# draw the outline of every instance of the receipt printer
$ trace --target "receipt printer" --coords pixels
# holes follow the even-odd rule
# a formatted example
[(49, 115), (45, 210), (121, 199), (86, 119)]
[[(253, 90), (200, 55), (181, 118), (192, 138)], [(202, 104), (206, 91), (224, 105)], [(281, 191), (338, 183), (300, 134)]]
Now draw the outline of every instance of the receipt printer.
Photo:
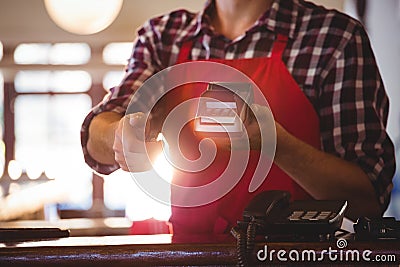
[(235, 135), (241, 135), (245, 129), (243, 124), (247, 117), (249, 112), (248, 107), (253, 103), (253, 87), (251, 83), (246, 83), (212, 82), (214, 83), (209, 83), (207, 88), (200, 97), (195, 119), (195, 131), (207, 135), (217, 135), (223, 133), (227, 133)]

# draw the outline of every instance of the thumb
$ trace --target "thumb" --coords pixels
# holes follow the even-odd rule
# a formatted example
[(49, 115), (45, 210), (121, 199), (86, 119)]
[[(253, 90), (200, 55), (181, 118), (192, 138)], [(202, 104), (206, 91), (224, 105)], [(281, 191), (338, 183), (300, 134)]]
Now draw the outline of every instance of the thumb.
[(128, 117), (129, 121), (129, 125), (134, 129), (134, 132), (136, 136), (139, 140), (144, 141), (145, 139), (145, 129), (147, 116), (142, 112), (136, 112), (138, 113), (129, 114)]
[(251, 106), (252, 112), (253, 110), (254, 115), (259, 121), (263, 121), (267, 120), (269, 110), (268, 107), (259, 105), (257, 104), (252, 104)]
[(129, 116), (129, 123), (132, 127), (139, 128), (143, 128), (145, 125), (146, 121), (146, 117), (144, 113), (142, 112), (137, 112), (135, 113), (127, 115)]

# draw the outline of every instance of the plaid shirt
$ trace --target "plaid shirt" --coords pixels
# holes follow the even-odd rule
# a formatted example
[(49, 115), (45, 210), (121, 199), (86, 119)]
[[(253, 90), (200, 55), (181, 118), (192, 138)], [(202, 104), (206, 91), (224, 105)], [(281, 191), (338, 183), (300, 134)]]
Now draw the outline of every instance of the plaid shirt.
[[(234, 40), (230, 40), (217, 33), (210, 24), (209, 14), (214, 6), (212, 1), (208, 1), (203, 11), (196, 13), (180, 10), (149, 20), (138, 32), (133, 51), (126, 68), (126, 75), (121, 84), (111, 89), (102, 102), (92, 109), (84, 121), (81, 133), (82, 145), (86, 161), (95, 171), (107, 174), (115, 170), (119, 166), (109, 166), (98, 163), (87, 152), (88, 127), (92, 118), (97, 114), (104, 111), (125, 112), (135, 90), (140, 87), (145, 80), (162, 69), (175, 64), (183, 42), (193, 39), (194, 45), (190, 53), (191, 60), (218, 58), (232, 59), (262, 57), (270, 56), (273, 42), (277, 34), (288, 35), (289, 41), (282, 57), (288, 69), (314, 107), (320, 119), (321, 147), (325, 151), (357, 164), (368, 174), (383, 208), (387, 207), (392, 187), (392, 178), (395, 170), (394, 147), (385, 130), (388, 113), (388, 100), (367, 35), (361, 24), (353, 19), (334, 10), (328, 10), (300, 0), (275, 0), (271, 8), (244, 34)], [(137, 103), (139, 110), (141, 104), (144, 108), (145, 103)]]

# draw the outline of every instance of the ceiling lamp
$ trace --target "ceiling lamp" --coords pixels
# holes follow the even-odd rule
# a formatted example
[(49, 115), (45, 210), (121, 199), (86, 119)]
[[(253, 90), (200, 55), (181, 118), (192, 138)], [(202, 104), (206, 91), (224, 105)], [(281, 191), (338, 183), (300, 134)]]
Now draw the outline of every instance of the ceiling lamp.
[(60, 27), (65, 30), (72, 33), (83, 35), (93, 34), (101, 31), (108, 27), (113, 22), (120, 12), (122, 6), (123, 0), (43, 0), (47, 11), (52, 20)]

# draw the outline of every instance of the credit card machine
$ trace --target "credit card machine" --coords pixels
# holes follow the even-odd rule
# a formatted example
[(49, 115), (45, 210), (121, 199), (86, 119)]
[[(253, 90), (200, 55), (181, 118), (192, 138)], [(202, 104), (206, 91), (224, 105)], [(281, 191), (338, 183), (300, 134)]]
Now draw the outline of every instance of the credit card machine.
[(241, 135), (245, 129), (243, 124), (247, 117), (249, 112), (248, 107), (253, 103), (253, 88), (251, 83), (241, 83), (215, 82), (213, 83), (209, 83), (207, 89), (200, 97), (196, 114), (195, 123), (195, 131), (201, 133), (212, 136), (223, 133), (227, 133), (235, 135)]
[(243, 220), (238, 221), (238, 225), (231, 229), (232, 234), (237, 240), (238, 266), (252, 266), (251, 259), (257, 241), (286, 242), (325, 241), (334, 239), (336, 231), (340, 230), (344, 215), (348, 205), (346, 200), (302, 200), (290, 201), (291, 196), (289, 192), (278, 190), (272, 190), (259, 193), (252, 199), (243, 212)]
[(305, 240), (317, 240), (323, 237), (333, 237), (335, 233), (341, 226), (347, 206), (347, 201), (343, 200), (300, 200), (289, 202), (290, 197), (290, 193), (285, 191), (273, 190), (269, 191), (265, 191), (255, 196), (243, 212), (243, 220), (237, 223), (245, 230), (253, 220), (257, 220), (257, 233), (264, 236), (269, 239), (283, 239), (288, 240), (292, 239)]

